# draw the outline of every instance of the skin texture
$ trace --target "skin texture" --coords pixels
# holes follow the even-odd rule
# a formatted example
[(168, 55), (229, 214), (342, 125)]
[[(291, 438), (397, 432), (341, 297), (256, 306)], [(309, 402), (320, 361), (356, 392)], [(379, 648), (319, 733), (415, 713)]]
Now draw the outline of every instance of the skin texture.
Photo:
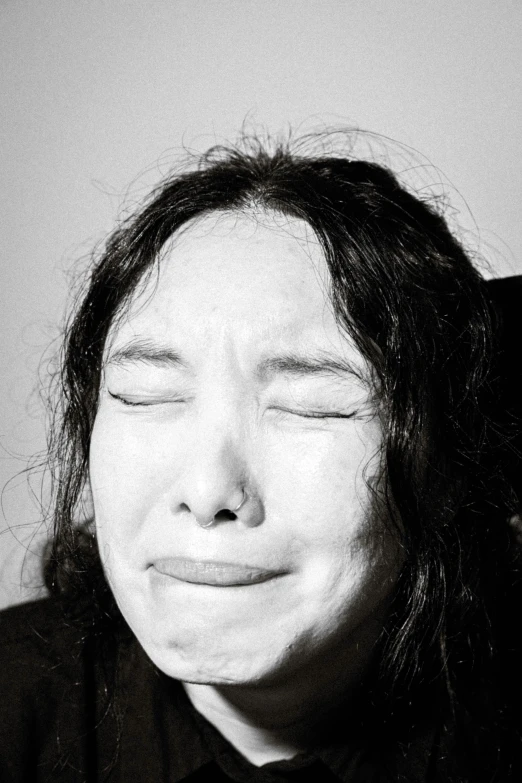
[[(107, 342), (105, 369), (90, 451), (90, 479), (102, 562), (120, 609), (146, 652), (163, 672), (185, 682), (192, 701), (255, 763), (291, 755), (302, 745), (313, 718), (349, 691), (369, 662), (401, 562), (396, 547), (382, 528), (367, 481), (379, 475), (381, 426), (371, 402), (364, 361), (337, 324), (327, 296), (329, 277), (323, 254), (307, 223), (274, 215), (210, 215), (188, 226), (168, 247), (158, 265), (115, 324)], [(155, 565), (163, 558), (232, 563), (277, 571), (281, 575), (259, 584), (227, 587), (187, 583), (160, 573)], [(266, 361), (287, 356), (334, 358), (354, 371), (296, 372), (295, 363)], [(233, 514), (246, 488), (247, 502)]]

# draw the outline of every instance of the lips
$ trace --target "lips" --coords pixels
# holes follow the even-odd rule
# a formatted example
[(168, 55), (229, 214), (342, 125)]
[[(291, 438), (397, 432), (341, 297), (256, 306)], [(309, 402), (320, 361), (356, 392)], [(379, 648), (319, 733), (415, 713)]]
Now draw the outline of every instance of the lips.
[(285, 572), (276, 570), (271, 570), (254, 566), (216, 561), (198, 561), (182, 558), (162, 558), (154, 561), (152, 565), (160, 574), (184, 582), (219, 587), (247, 586), (262, 583), (283, 576)]

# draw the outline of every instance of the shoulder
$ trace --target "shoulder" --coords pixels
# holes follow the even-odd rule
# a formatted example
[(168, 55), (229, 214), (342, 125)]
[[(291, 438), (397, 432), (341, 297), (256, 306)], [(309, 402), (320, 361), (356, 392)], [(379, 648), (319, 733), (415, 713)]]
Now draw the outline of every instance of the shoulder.
[(0, 621), (1, 641), (15, 641), (32, 635), (36, 628), (52, 628), (59, 616), (63, 614), (60, 601), (52, 598), (47, 598), (16, 605), (0, 610)]
[[(12, 704), (11, 716), (15, 713), (22, 719), (45, 721), (64, 707), (64, 699), (72, 709), (82, 700), (86, 677), (93, 665), (97, 654), (88, 632), (70, 619), (71, 613), (63, 602), (56, 599), (44, 599), (0, 611), (0, 700)], [(5, 728), (6, 715), (0, 716), (0, 731)]]
[(33, 668), (33, 674), (37, 674), (39, 668), (34, 669), (35, 664), (49, 663), (53, 667), (62, 660), (74, 660), (75, 652), (79, 652), (82, 640), (80, 631), (67, 621), (61, 603), (52, 599), (42, 600), (16, 606), (0, 611), (0, 683), (10, 677), (14, 670), (28, 666)]
[(83, 643), (81, 632), (66, 622), (60, 603), (50, 599), (10, 608), (0, 612), (0, 703), (10, 708), (0, 710), (0, 777), (1, 781), (38, 780), (37, 766), (57, 757), (56, 745), (80, 733), (82, 700), (85, 687)]
[(9, 608), (0, 612), (0, 698), (19, 701), (27, 705), (46, 689), (51, 693), (58, 680), (71, 680), (78, 679), (78, 670), (82, 668), (82, 652), (83, 644), (81, 632), (67, 621), (61, 605), (57, 600), (47, 599)]
[[(500, 329), (500, 350), (507, 353), (511, 362), (519, 358), (517, 350), (519, 346), (519, 339), (522, 332), (522, 320), (520, 316), (520, 308), (522, 304), (522, 275), (503, 278), (486, 280), (486, 290), (500, 318), (500, 324), (496, 324)], [(518, 360), (514, 366), (519, 367)]]
[(507, 308), (511, 302), (519, 301), (522, 296), (522, 275), (512, 275), (514, 276), (499, 278), (491, 278), (486, 281), (486, 286), (489, 293), (501, 304), (505, 304)]
[(496, 352), (492, 362), (492, 377), (493, 389), (491, 400), (488, 404), (492, 418), (501, 428), (502, 436), (499, 449), (495, 457), (496, 467), (501, 464), (506, 475), (511, 483), (519, 502), (522, 503), (522, 472), (521, 468), (522, 440), (522, 399), (520, 393), (522, 381), (522, 364), (520, 347), (522, 343), (522, 275), (505, 278), (487, 280), (486, 288), (495, 310)]

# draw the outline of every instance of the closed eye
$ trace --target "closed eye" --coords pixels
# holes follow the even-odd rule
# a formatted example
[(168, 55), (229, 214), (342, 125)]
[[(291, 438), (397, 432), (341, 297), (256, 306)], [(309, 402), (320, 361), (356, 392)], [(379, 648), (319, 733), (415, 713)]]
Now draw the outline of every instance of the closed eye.
[(312, 419), (350, 419), (356, 416), (356, 411), (346, 414), (335, 411), (313, 411), (298, 409), (292, 409), (279, 406), (273, 406), (270, 408), (280, 414), (287, 414), (297, 416), (301, 418)]
[(121, 403), (126, 406), (133, 407), (149, 407), (163, 404), (184, 402), (183, 398), (171, 396), (149, 396), (151, 397), (128, 395), (121, 395), (109, 391), (109, 396), (113, 399)]

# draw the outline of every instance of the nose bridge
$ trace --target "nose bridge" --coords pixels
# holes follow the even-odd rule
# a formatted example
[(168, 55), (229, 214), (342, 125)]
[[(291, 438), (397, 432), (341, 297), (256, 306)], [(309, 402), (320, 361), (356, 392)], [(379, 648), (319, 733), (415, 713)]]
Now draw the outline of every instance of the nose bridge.
[(191, 424), (186, 441), (185, 465), (177, 493), (178, 506), (183, 510), (188, 510), (198, 519), (212, 518), (222, 510), (234, 510), (240, 504), (249, 473), (246, 445), (247, 429), (245, 418), (245, 408), (238, 396), (219, 389), (220, 384), (216, 384), (205, 399), (201, 398), (198, 406), (199, 412)]
[(243, 452), (244, 440), (240, 435), (242, 429), (237, 412), (230, 411), (228, 417), (223, 411), (219, 417), (213, 418), (205, 416), (194, 429), (191, 439), (193, 444), (193, 449), (191, 465), (195, 480), (203, 486), (208, 486), (209, 491), (213, 485), (217, 491), (220, 486), (224, 488), (230, 485), (244, 480), (245, 470), (244, 460), (245, 456)]
[(210, 461), (215, 460), (226, 473), (238, 468), (240, 445), (244, 440), (246, 425), (246, 414), (247, 402), (239, 365), (235, 355), (234, 345), (228, 334), (228, 330), (222, 325), (208, 360), (204, 381), (201, 386), (199, 412), (195, 436), (201, 440)]

